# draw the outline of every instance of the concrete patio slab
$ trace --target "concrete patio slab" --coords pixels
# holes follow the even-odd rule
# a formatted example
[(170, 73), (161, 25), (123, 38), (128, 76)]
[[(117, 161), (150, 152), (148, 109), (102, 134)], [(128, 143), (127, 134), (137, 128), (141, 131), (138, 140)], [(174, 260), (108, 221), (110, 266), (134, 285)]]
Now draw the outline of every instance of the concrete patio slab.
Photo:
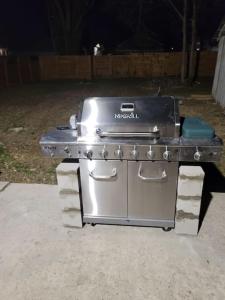
[(32, 184), (10, 184), (0, 195), (0, 299), (14, 300), (37, 299), (89, 299), (174, 299), (225, 299), (225, 220), (224, 216), (225, 206), (225, 194), (214, 194), (198, 236), (194, 237), (178, 236), (174, 231), (164, 232), (160, 229), (151, 228), (99, 225), (92, 227), (88, 225), (81, 229), (72, 229), (64, 228), (61, 224), (61, 213), (57, 186)]
[(0, 192), (4, 190), (9, 184), (9, 182), (5, 181), (0, 181)]

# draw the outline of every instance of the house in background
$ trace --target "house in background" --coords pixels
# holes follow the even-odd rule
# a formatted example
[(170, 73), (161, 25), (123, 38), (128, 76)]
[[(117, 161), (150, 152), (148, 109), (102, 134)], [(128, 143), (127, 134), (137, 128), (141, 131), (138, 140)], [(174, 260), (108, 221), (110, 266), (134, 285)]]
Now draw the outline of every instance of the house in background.
[(219, 42), (221, 37), (225, 34), (225, 16), (224, 16), (219, 25), (210, 42), (210, 45), (211, 47), (207, 49), (214, 51), (218, 51), (218, 46), (219, 46), (218, 42)]
[(225, 35), (225, 15), (224, 17), (220, 23), (220, 24), (214, 36), (214, 40), (215, 38), (218, 42), (219, 41), (221, 37)]
[(212, 93), (216, 101), (219, 102), (222, 107), (225, 107), (225, 83), (224, 85), (225, 79), (225, 17), (219, 26), (219, 30), (217, 30), (217, 41), (219, 42), (218, 47), (218, 52), (217, 61), (214, 78)]

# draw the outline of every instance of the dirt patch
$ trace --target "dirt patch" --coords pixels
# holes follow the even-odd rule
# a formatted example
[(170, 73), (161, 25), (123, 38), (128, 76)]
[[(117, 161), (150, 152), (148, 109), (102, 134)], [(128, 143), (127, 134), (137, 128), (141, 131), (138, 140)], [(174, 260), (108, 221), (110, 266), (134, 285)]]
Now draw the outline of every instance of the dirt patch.
[[(38, 142), (42, 134), (57, 125), (62, 124), (67, 124), (70, 115), (79, 111), (80, 103), (84, 98), (92, 96), (122, 96), (151, 95), (156, 94), (160, 85), (162, 94), (185, 96), (200, 93), (210, 94), (211, 85), (211, 81), (204, 81), (200, 84), (187, 88), (179, 85), (177, 80), (173, 79), (161, 80), (147, 80), (112, 80), (90, 81), (69, 81), (49, 82), (22, 86), (0, 91), (0, 181), (5, 181), (33, 183), (56, 183), (55, 168), (61, 159), (50, 159), (42, 156)], [(214, 103), (214, 101), (187, 100), (183, 99), (180, 107), (181, 115), (186, 116), (199, 116), (203, 118), (215, 127), (217, 133), (225, 142), (225, 119), (223, 111), (220, 106)], [(221, 172), (225, 175), (225, 153), (223, 153), (223, 159), (217, 164)], [(12, 130), (15, 128), (20, 128), (20, 130)]]

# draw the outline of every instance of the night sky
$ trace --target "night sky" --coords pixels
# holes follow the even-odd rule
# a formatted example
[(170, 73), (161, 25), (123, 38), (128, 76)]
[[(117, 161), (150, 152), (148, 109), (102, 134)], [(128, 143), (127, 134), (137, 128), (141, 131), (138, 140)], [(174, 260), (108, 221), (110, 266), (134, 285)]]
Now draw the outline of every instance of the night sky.
[[(6, 46), (13, 52), (50, 52), (52, 49), (48, 24), (46, 4), (44, 0), (35, 1), (25, 0), (15, 1), (17, 0), (8, 0), (1, 4), (0, 17), (0, 46)], [(108, 10), (104, 4), (106, 0), (96, 0), (96, 3), (88, 14), (85, 20), (84, 25), (82, 43), (86, 48), (92, 48), (95, 43), (102, 42), (106, 49), (113, 49), (123, 41), (131, 37), (133, 33), (129, 26), (118, 17), (118, 6)], [(166, 0), (158, 1), (154, 1), (154, 3), (151, 9), (143, 14), (144, 24), (147, 31), (158, 40), (164, 44), (166, 48), (173, 47), (178, 50), (181, 48), (181, 23), (172, 9), (168, 4)], [(222, 19), (225, 15), (225, 0), (202, 0), (201, 13), (198, 20), (198, 32), (202, 40), (207, 41), (211, 39)], [(129, 7), (133, 5), (136, 0), (127, 1)], [(174, 0), (178, 7), (181, 1)]]
[(43, 51), (46, 46), (50, 47), (48, 26), (45, 8), (45, 2), (41, 0), (37, 1), (22, 0), (18, 1), (14, 0), (7, 0), (1, 5), (0, 16), (0, 43), (7, 46), (11, 49), (21, 51), (26, 51), (43, 49)]

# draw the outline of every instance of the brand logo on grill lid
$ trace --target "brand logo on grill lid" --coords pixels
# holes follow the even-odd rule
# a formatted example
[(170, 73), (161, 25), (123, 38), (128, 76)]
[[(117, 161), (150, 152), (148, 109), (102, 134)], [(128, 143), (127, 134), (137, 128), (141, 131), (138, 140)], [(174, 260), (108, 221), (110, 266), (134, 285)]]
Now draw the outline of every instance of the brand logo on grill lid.
[(139, 115), (136, 113), (130, 112), (132, 113), (122, 113), (114, 114), (114, 118), (117, 119), (139, 119)]

